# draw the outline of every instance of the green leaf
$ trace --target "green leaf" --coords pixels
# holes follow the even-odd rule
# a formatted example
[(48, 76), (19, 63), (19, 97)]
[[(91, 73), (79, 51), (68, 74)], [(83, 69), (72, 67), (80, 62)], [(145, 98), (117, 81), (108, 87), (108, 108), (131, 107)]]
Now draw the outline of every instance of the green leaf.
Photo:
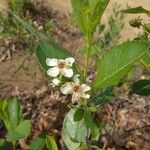
[(144, 28), (145, 30), (150, 33), (150, 23), (146, 24), (145, 23)]
[(140, 80), (136, 82), (135, 82), (132, 87), (132, 92), (140, 95), (146, 96), (150, 95), (150, 80)]
[(37, 48), (36, 53), (37, 59), (38, 57), (39, 62), (44, 69), (47, 70), (49, 68), (46, 63), (46, 58), (54, 58), (61, 59), (65, 59), (65, 58), (70, 56), (70, 53), (65, 51), (64, 49), (58, 46), (53, 43), (50, 44), (45, 42), (41, 42)]
[(52, 137), (54, 136), (47, 136), (46, 139), (46, 143), (48, 150), (58, 150), (58, 148), (54, 138)]
[(103, 14), (110, 0), (92, 0), (92, 2), (90, 6), (92, 11), (91, 13), (90, 20), (90, 25), (89, 29), (91, 30), (90, 33), (93, 34), (95, 30), (97, 25), (99, 24), (101, 17)]
[(29, 134), (31, 129), (31, 121), (29, 120), (25, 120), (23, 121), (19, 124), (15, 130), (15, 132), (17, 132), (23, 135), (25, 139)]
[[(21, 25), (33, 35), (37, 37), (38, 37), (41, 42), (41, 44), (40, 43), (39, 46), (40, 48), (40, 45), (44, 45), (45, 43), (45, 45), (49, 45), (50, 48), (51, 46), (51, 52), (52, 54), (55, 50), (57, 54), (58, 53), (62, 53), (58, 55), (62, 56), (60, 55), (62, 54), (66, 56), (70, 56), (71, 55), (70, 52), (63, 48), (53, 39), (49, 36), (46, 35), (30, 25), (23, 20), (13, 13), (11, 11), (11, 14)], [(58, 48), (59, 50), (56, 49)]]
[(14, 130), (18, 125), (21, 119), (21, 113), (20, 115), (21, 111), (21, 107), (18, 99), (17, 98), (13, 98), (13, 99), (9, 101), (8, 106), (9, 113), (10, 123), (11, 130)]
[(93, 120), (91, 112), (87, 107), (84, 112), (84, 121), (86, 125), (86, 127), (92, 129), (93, 125)]
[(11, 144), (5, 141), (4, 139), (0, 139), (0, 150), (13, 150), (11, 148)]
[(32, 142), (29, 149), (32, 150), (43, 150), (45, 146), (46, 142), (46, 135), (45, 134), (41, 134), (41, 135), (35, 138)]
[(73, 11), (76, 18), (78, 24), (82, 33), (86, 36), (88, 33), (89, 17), (89, 12), (90, 10), (89, 5), (89, 1), (87, 0), (71, 0), (72, 4)]
[(75, 123), (77, 121), (81, 121), (83, 117), (84, 111), (82, 108), (77, 108), (76, 112), (75, 110), (74, 119)]
[[(49, 68), (46, 63), (46, 58), (51, 58), (64, 59), (68, 57), (72, 57), (70, 53), (65, 49), (56, 44), (57, 43), (52, 42), (48, 43), (49, 42), (41, 42), (37, 48), (36, 53), (36, 55), (40, 64), (45, 71)], [(78, 70), (77, 67), (74, 66), (75, 73)]]
[(87, 132), (85, 124), (83, 120), (76, 122), (75, 122), (73, 118), (74, 118), (74, 114), (75, 112), (74, 110), (70, 110), (68, 114), (66, 116), (63, 123), (63, 131), (62, 129), (63, 135), (63, 139), (68, 149), (73, 150), (77, 150), (79, 147), (81, 143), (85, 143), (86, 142), (86, 138)]
[(150, 43), (147, 41), (142, 41), (138, 40), (140, 41), (134, 41), (126, 42), (118, 46), (113, 48), (107, 53), (103, 59), (99, 61), (98, 66), (98, 72), (96, 76), (93, 88), (96, 91), (101, 88), (104, 88), (115, 84), (119, 82), (119, 80), (125, 76), (129, 71), (134, 63), (140, 59), (146, 53), (150, 47)]
[(7, 141), (14, 142), (20, 139), (25, 138), (29, 135), (31, 128), (31, 122), (28, 120), (24, 120), (26, 121), (23, 121), (16, 127), (14, 131), (10, 131), (8, 134)]
[(96, 27), (100, 21), (101, 17), (105, 10), (110, 0), (79, 0), (72, 0), (72, 6), (74, 14), (76, 18), (78, 24), (82, 33), (84, 34), (86, 38), (91, 39), (92, 36), (96, 28)]
[(143, 61), (148, 65), (150, 65), (150, 48), (149, 51), (148, 50), (142, 58)]
[(9, 118), (8, 105), (8, 100), (4, 99), (6, 100), (0, 100), (0, 119), (3, 120), (4, 123), (6, 128), (7, 128), (8, 132), (10, 129), (10, 122)]
[(100, 134), (100, 125), (96, 124), (98, 123), (93, 123), (93, 127), (91, 129), (91, 140), (95, 140), (98, 141)]
[(5, 120), (9, 121), (8, 107), (8, 103), (7, 100), (0, 100), (0, 119), (4, 121)]
[(12, 131), (11, 130), (8, 134), (7, 139), (8, 142), (15, 142), (20, 139), (24, 138), (22, 134)]
[(102, 105), (111, 101), (114, 95), (113, 92), (113, 86), (109, 87), (106, 88), (101, 90), (100, 94), (97, 95), (92, 97), (91, 100), (92, 103), (96, 106)]
[(11, 14), (21, 25), (33, 35), (39, 38), (40, 40), (44, 42), (49, 41), (53, 41), (53, 39), (47, 36), (38, 30), (27, 23), (23, 20), (13, 13), (11, 11)]
[(79, 149), (80, 147), (80, 143), (78, 142), (73, 141), (73, 139), (71, 139), (67, 136), (63, 136), (63, 138), (67, 148), (70, 150), (81, 150)]
[(120, 10), (125, 13), (135, 14), (144, 13), (149, 14), (150, 12), (150, 11), (145, 9), (141, 6), (138, 7), (130, 8), (124, 10)]

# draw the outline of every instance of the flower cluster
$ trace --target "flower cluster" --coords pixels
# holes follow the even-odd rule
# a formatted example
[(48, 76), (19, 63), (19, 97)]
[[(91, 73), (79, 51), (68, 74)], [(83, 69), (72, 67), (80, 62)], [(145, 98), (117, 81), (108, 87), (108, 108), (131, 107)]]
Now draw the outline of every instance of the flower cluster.
[[(71, 94), (72, 96), (72, 103), (79, 102), (81, 98), (85, 99), (89, 99), (90, 97), (90, 95), (86, 92), (90, 91), (90, 86), (86, 85), (87, 84), (82, 84), (79, 78), (80, 76), (79, 74), (75, 74), (74, 76), (73, 65), (73, 64), (75, 61), (73, 57), (68, 57), (70, 58), (62, 59), (48, 58), (46, 59), (46, 63), (50, 68), (47, 70), (47, 74), (54, 79), (52, 79), (52, 85), (55, 86), (60, 86), (60, 90), (63, 94), (67, 95)], [(62, 78), (65, 77), (65, 79), (69, 79), (70, 81), (65, 80), (65, 82), (62, 81)]]

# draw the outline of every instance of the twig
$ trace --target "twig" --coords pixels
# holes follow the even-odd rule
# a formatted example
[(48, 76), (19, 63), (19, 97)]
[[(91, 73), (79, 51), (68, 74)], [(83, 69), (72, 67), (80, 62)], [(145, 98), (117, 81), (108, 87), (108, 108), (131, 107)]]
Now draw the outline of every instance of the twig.
[(21, 64), (14, 72), (11, 76), (11, 77), (15, 77), (14, 76), (23, 66), (26, 60), (31, 57), (32, 54), (30, 55), (23, 60)]

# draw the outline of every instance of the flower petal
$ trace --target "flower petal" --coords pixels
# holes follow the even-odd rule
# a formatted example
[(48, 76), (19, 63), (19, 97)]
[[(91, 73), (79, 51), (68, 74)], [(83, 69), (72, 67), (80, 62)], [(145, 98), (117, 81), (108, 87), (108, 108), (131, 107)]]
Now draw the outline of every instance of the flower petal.
[(65, 65), (65, 60), (64, 59), (60, 59), (59, 58), (58, 63), (64, 63)]
[(54, 67), (52, 66), (57, 66), (58, 62), (58, 60), (54, 58), (51, 59), (49, 58), (46, 59), (46, 64), (49, 66)]
[(82, 91), (86, 92), (89, 91), (90, 91), (91, 88), (89, 88), (91, 87), (85, 84), (82, 84), (81, 87)]
[(69, 78), (73, 76), (73, 69), (69, 68), (64, 68), (62, 71), (62, 75), (64, 75), (64, 76)]
[(72, 96), (72, 100), (71, 98), (72, 103), (74, 103), (80, 101), (81, 95), (79, 92), (74, 92)]
[(65, 61), (66, 65), (72, 66), (73, 62), (74, 64), (75, 59), (72, 57), (68, 57), (70, 58), (66, 58)]
[(73, 93), (73, 86), (71, 82), (66, 82), (65, 84), (60, 87), (60, 89), (61, 93), (66, 94), (64, 95), (71, 94)]
[(86, 93), (82, 94), (82, 98), (89, 99), (90, 97), (90, 95), (88, 94), (84, 94)]
[(52, 81), (52, 82), (54, 86), (58, 86), (61, 81), (57, 78), (54, 78)]
[(75, 74), (73, 78), (74, 82), (77, 84), (81, 83), (80, 82), (80, 79), (79, 78), (80, 74)]
[(47, 74), (52, 77), (55, 77), (59, 75), (59, 68), (58, 67), (54, 67), (52, 68), (51, 68), (47, 70)]

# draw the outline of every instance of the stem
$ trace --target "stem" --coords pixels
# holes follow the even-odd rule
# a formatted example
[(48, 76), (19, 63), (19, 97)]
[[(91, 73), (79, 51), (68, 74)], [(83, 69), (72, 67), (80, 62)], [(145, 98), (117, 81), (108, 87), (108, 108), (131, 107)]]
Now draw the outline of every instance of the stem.
[(14, 142), (12, 143), (13, 147), (13, 150), (16, 150), (16, 142)]
[(89, 59), (91, 44), (91, 38), (87, 38), (86, 41), (86, 51), (84, 55), (84, 82), (86, 80), (88, 69)]

